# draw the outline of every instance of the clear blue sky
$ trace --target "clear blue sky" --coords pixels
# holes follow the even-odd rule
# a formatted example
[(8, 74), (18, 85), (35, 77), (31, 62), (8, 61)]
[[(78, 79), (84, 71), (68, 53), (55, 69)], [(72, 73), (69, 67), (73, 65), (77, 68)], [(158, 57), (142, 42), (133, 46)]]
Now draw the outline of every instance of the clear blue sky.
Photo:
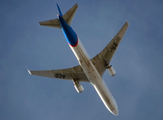
[[(1, 0), (0, 5), (0, 91), (0, 120), (86, 120), (154, 120), (152, 119), (162, 120), (163, 118), (163, 51), (163, 1), (161, 0), (102, 0), (87, 1), (81, 0), (30, 0), (26, 1), (18, 0)], [(56, 3), (58, 3), (61, 9), (63, 14), (77, 2), (79, 6), (72, 23), (72, 27), (76, 32), (91, 58), (100, 52), (109, 42), (128, 19), (130, 25), (111, 63), (117, 72), (117, 76), (110, 77), (106, 70), (103, 78), (111, 91), (116, 100), (119, 107), (119, 116), (112, 115), (105, 107), (91, 84), (85, 83), (81, 83), (85, 89), (84, 93), (78, 94), (75, 90), (72, 82), (29, 75), (25, 66), (32, 70), (42, 70), (68, 68), (79, 64), (66, 41), (61, 30), (57, 29), (39, 26), (38, 22), (56, 18), (58, 13)]]

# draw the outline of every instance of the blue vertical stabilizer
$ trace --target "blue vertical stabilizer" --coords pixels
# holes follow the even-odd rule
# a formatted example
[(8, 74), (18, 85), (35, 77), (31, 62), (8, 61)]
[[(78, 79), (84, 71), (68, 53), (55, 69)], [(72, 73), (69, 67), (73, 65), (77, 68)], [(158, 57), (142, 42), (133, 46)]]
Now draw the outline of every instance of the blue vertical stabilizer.
[(62, 12), (61, 11), (58, 4), (56, 2), (58, 10), (59, 11), (59, 15), (62, 16)]

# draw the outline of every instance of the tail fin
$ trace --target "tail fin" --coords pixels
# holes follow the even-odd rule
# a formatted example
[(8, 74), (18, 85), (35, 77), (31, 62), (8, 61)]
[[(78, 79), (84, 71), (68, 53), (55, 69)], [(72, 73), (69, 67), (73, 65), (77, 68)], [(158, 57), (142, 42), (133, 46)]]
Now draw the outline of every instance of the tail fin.
[[(62, 18), (70, 25), (73, 18), (75, 14), (78, 7), (78, 5), (76, 4), (70, 9), (68, 10), (70, 11), (68, 11), (62, 16), (62, 14), (60, 9), (58, 5), (57, 3), (57, 6), (60, 16), (64, 17)], [(60, 24), (59, 19), (54, 19), (50, 20), (41, 22), (39, 22), (40, 25), (45, 26), (57, 28), (61, 29), (61, 25)]]
[(60, 9), (58, 3), (57, 6), (60, 16), (62, 16), (62, 13)]

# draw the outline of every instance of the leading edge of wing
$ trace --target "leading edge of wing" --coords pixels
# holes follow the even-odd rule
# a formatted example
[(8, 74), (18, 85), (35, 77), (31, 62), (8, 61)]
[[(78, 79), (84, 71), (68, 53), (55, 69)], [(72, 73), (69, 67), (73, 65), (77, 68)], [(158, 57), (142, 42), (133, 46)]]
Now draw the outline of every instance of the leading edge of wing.
[(85, 82), (89, 82), (89, 81), (82, 69), (81, 66), (75, 66), (75, 67), (64, 69), (53, 70), (37, 71), (32, 71), (28, 70), (29, 74), (33, 75), (46, 77), (53, 78), (61, 79), (66, 80), (72, 80), (74, 79), (78, 81)]

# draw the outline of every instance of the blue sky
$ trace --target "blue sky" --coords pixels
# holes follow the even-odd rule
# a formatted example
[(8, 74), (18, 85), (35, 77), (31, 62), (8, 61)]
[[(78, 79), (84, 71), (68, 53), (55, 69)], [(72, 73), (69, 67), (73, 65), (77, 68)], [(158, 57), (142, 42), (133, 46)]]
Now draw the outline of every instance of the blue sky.
[[(163, 120), (163, 82), (162, 78), (163, 64), (163, 53), (162, 49), (163, 45), (163, 1), (161, 0), (113, 0), (94, 0), (93, 2), (89, 0), (85, 1), (81, 0), (31, 0), (26, 1), (16, 0), (1, 0), (0, 9), (0, 68), (0, 119), (3, 120), (51, 120), (100, 120), (122, 120), (127, 119), (138, 120), (142, 120), (146, 119), (151, 120), (155, 119), (159, 120)], [(100, 52), (109, 42), (128, 19), (130, 25), (116, 53), (111, 62), (117, 73), (117, 75), (111, 78), (106, 70), (103, 78), (111, 91), (117, 102), (119, 109), (119, 116), (112, 115), (105, 107), (91, 84), (85, 83), (81, 83), (85, 89), (84, 93), (78, 94), (75, 90), (72, 82), (29, 75), (25, 66), (29, 69), (34, 70), (42, 70), (66, 68), (78, 65), (77, 60), (66, 42), (61, 30), (57, 29), (39, 26), (38, 22), (56, 18), (58, 13), (56, 3), (58, 3), (63, 14), (77, 2), (79, 6), (71, 25), (78, 35), (81, 41), (85, 47), (91, 58)]]

